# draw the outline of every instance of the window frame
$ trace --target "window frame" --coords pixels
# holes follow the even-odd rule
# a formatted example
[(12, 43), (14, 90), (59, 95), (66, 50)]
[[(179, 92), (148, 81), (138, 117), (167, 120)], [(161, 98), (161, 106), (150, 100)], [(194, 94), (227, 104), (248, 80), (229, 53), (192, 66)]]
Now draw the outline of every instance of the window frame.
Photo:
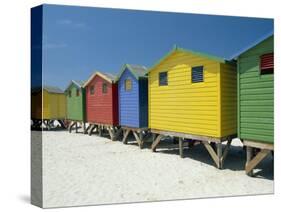
[[(274, 52), (268, 52), (270, 53), (261, 54), (259, 57), (259, 72), (260, 76), (266, 75), (270, 75), (272, 74), (273, 76), (274, 72)], [(271, 68), (266, 68), (262, 69), (262, 61), (263, 57), (267, 55), (271, 55), (272, 53), (272, 59), (273, 67)]]
[(105, 82), (103, 82), (102, 85), (102, 92), (103, 94), (107, 94), (108, 92), (108, 84)]
[[(159, 81), (158, 85), (161, 86), (168, 86), (168, 71), (161, 71), (163, 72), (159, 72), (158, 75), (158, 81)], [(161, 75), (163, 75), (164, 73), (166, 78), (165, 82), (161, 82), (164, 80), (161, 81)]]
[(95, 93), (95, 85), (91, 85), (89, 89), (89, 91), (90, 95), (94, 95)]
[[(125, 91), (128, 92), (132, 90), (132, 79), (128, 78), (126, 80), (125, 78), (124, 87)], [(127, 82), (131, 83), (128, 85), (130, 85), (129, 89), (127, 86)]]
[[(196, 83), (200, 83), (204, 82), (204, 66), (202, 65), (198, 65), (200, 66), (192, 66), (191, 69), (191, 82), (192, 84)], [(202, 70), (199, 70), (200, 71), (202, 71), (202, 81), (194, 81), (193, 75), (194, 76), (193, 72), (196, 71), (198, 71), (198, 70), (193, 70), (197, 68), (202, 68)]]
[(76, 91), (76, 97), (79, 97), (80, 95), (80, 89), (77, 88)]

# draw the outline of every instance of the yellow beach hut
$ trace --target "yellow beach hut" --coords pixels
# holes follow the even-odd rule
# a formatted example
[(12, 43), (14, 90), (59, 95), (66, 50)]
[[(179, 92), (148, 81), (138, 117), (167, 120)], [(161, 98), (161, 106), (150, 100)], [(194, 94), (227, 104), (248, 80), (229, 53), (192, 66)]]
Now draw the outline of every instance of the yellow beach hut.
[(63, 120), (64, 121), (66, 117), (66, 97), (64, 93), (60, 88), (51, 86), (43, 86), (43, 90), (41, 87), (34, 88), (32, 89), (31, 100), (31, 118), (33, 122), (33, 127), (38, 127), (42, 125), (43, 124), (49, 129), (54, 121), (56, 120), (60, 123), (63, 128), (64, 126), (65, 128)]
[[(149, 89), (149, 127), (154, 135), (154, 139), (151, 150), (156, 151), (156, 147), (162, 138), (166, 136), (179, 137), (179, 148), (181, 157), (183, 157), (183, 139), (201, 140), (219, 169), (221, 167), (231, 142), (232, 138), (236, 137), (237, 121), (237, 99), (236, 66), (234, 62), (230, 61), (214, 56), (181, 48), (176, 47), (151, 68), (148, 73)], [(223, 141), (228, 141), (223, 153), (222, 144)], [(216, 143), (217, 150), (211, 145)]]

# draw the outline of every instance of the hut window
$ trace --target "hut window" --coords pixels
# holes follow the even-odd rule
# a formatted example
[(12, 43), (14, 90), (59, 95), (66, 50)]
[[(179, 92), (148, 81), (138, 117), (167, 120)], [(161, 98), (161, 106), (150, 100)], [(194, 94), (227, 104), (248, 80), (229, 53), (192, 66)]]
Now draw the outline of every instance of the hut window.
[(132, 89), (132, 83), (131, 79), (126, 79), (125, 82), (125, 91), (128, 91)]
[(105, 83), (103, 83), (102, 88), (102, 93), (107, 93), (107, 84)]
[(71, 96), (71, 90), (69, 90), (68, 95), (70, 98)]
[(269, 74), (273, 74), (274, 72), (274, 54), (272, 53), (268, 53), (270, 54), (265, 54), (260, 56), (260, 74), (262, 75)]
[(80, 90), (78, 89), (76, 89), (76, 96), (80, 96)]
[(159, 75), (159, 86), (164, 86), (168, 85), (168, 73), (166, 72), (160, 72)]
[(197, 67), (192, 67), (191, 74), (192, 74), (191, 78), (192, 76), (192, 83), (204, 82), (203, 81), (203, 66), (195, 66)]
[(90, 94), (93, 95), (94, 93), (94, 89), (95, 91), (94, 86), (90, 86)]

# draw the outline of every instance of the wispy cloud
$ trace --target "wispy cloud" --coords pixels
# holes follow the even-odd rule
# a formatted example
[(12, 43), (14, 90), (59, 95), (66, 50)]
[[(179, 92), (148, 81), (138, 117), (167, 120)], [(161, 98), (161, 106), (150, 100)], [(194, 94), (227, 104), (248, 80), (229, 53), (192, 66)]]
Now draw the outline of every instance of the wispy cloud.
[(56, 23), (57, 24), (62, 26), (66, 26), (74, 29), (89, 29), (89, 27), (86, 23), (74, 21), (69, 19), (59, 19), (61, 20), (57, 20)]

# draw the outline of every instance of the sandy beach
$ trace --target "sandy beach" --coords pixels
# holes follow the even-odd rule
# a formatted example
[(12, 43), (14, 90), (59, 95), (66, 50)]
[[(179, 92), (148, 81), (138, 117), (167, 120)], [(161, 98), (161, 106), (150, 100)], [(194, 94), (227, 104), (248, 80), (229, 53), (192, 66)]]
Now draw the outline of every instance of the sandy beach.
[[(79, 133), (69, 133), (65, 131), (43, 131), (43, 204), (45, 208), (53, 207), (87, 205), (151, 201), (196, 198), (216, 197), (240, 195), (270, 194), (274, 192), (273, 167), (271, 156), (264, 160), (257, 169), (258, 173), (256, 177), (249, 177), (244, 173), (245, 153), (239, 140), (234, 141), (225, 162), (223, 170), (217, 169), (206, 150), (201, 144), (191, 149), (184, 149), (185, 157), (180, 159), (177, 148), (162, 148), (167, 144), (161, 143), (156, 153), (152, 153), (148, 144), (141, 151), (133, 140), (131, 144), (125, 145), (119, 141), (112, 141), (106, 138), (95, 135), (90, 136)], [(32, 131), (33, 139), (39, 138), (41, 132)]]

